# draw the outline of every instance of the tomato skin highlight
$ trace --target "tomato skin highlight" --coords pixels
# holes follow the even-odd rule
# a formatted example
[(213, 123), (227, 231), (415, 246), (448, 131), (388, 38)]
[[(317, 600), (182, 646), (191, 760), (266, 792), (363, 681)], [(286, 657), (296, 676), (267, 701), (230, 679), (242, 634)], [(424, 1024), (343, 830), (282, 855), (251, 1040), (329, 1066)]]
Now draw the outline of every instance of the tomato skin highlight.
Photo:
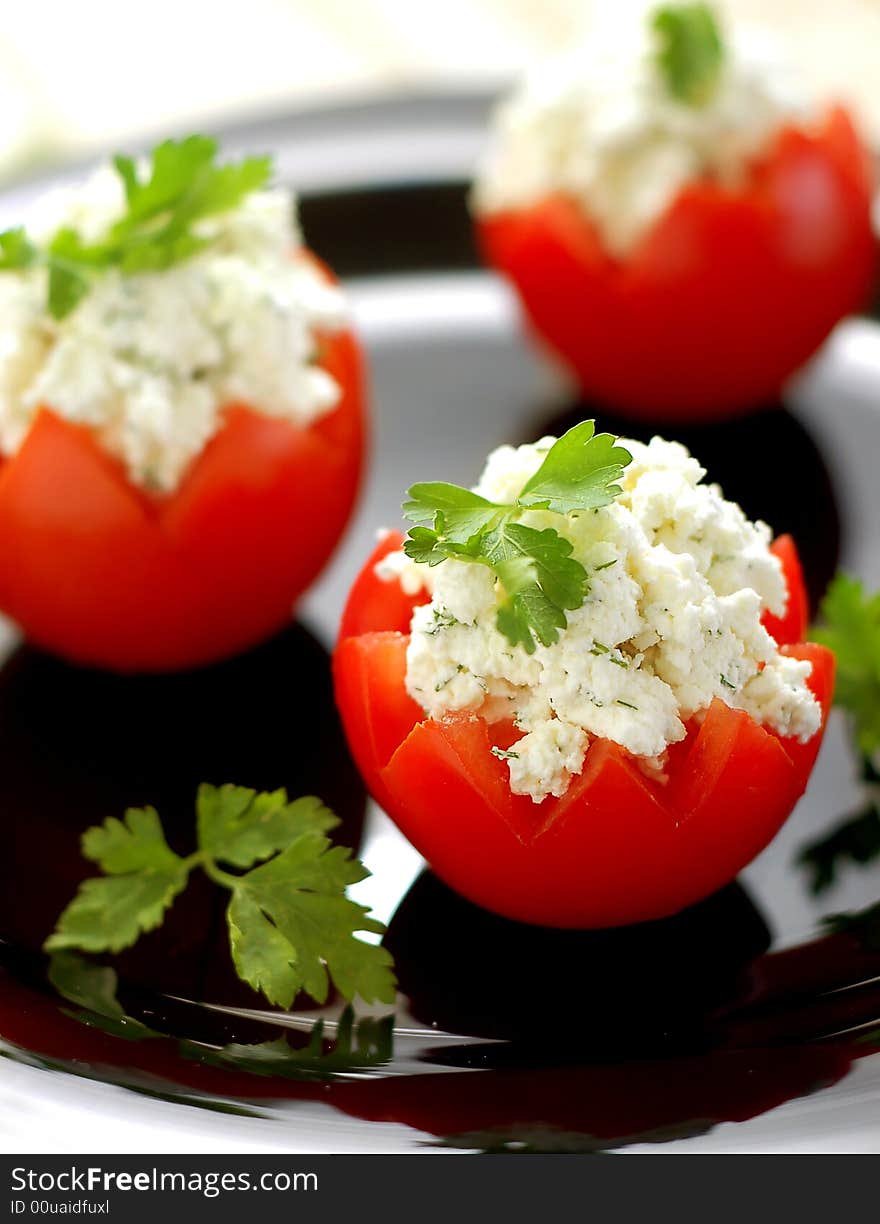
[(18, 454), (0, 461), (0, 609), (17, 622), (31, 642), (72, 661), (119, 671), (164, 671), (202, 665), (236, 653), (272, 635), (290, 621), (294, 604), (328, 560), (349, 519), (359, 487), (365, 447), (364, 362), (357, 342), (349, 332), (320, 337), (321, 364), (340, 383), (342, 398), (330, 413), (304, 428), (254, 412), (244, 405), (229, 405), (222, 428), (195, 460), (175, 493), (156, 498), (130, 484), (121, 464), (107, 454), (86, 427), (74, 425), (43, 409)]
[(574, 199), (557, 194), (529, 208), (486, 215), (476, 220), (477, 236), (486, 262), (514, 283), (534, 333), (572, 371), (586, 397), (644, 419), (689, 420), (723, 418), (773, 400), (788, 377), (813, 354), (839, 320), (863, 305), (871, 291), (876, 254), (871, 224), (872, 178), (868, 157), (845, 110), (834, 107), (814, 134), (785, 128), (768, 154), (751, 168), (748, 183), (737, 191), (706, 180), (688, 186), (623, 261), (608, 256), (596, 228)]
[(780, 646), (804, 641), (809, 625), (809, 604), (803, 570), (795, 541), (791, 535), (785, 534), (776, 538), (771, 545), (771, 551), (781, 562), (788, 593), (788, 603), (783, 617), (777, 617), (766, 611), (762, 618), (762, 624)]
[(376, 565), (388, 555), (402, 549), (405, 538), (398, 532), (389, 532), (380, 541), (357, 577), (348, 597), (339, 628), (339, 640), (367, 633), (392, 630), (402, 634), (409, 634), (412, 615), (415, 607), (429, 600), (429, 594), (424, 591), (415, 596), (406, 595), (397, 581), (386, 582), (376, 574)]
[[(334, 659), (336, 695), (349, 743), (369, 789), (441, 879), (472, 902), (506, 917), (545, 926), (597, 929), (666, 917), (702, 899), (731, 881), (775, 836), (805, 789), (819, 749), (833, 692), (834, 656), (824, 647), (804, 642), (782, 645), (782, 652), (813, 663), (809, 685), (823, 707), (823, 728), (806, 744), (779, 737), (718, 699), (670, 755), (666, 785), (645, 776), (632, 756), (611, 741), (595, 739), (589, 747), (583, 769), (560, 799), (549, 798), (539, 805), (510, 791), (507, 766), (490, 750), (496, 741), (508, 746), (517, 732), (467, 713), (433, 721), (405, 691), (407, 635), (395, 628), (378, 632), (381, 588), (356, 582), (343, 622), (352, 631), (339, 642)], [(399, 591), (388, 593), (388, 622), (400, 623)], [(358, 602), (366, 592), (367, 631), (358, 633)], [(361, 577), (372, 573), (375, 559), (370, 559)]]
[(408, 695), (405, 688), (407, 636), (391, 630), (349, 637), (339, 643), (333, 656), (333, 673), (337, 704), (347, 715), (346, 732), (353, 756), (370, 792), (383, 806), (392, 802), (382, 779), (382, 771), (397, 748), (423, 716), (423, 711)]

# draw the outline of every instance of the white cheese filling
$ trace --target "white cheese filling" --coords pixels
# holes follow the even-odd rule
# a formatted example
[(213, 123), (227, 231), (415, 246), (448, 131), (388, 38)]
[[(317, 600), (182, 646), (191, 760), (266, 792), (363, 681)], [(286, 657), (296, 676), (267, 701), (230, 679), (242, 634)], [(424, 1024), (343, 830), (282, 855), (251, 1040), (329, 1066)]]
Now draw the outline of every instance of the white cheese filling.
[[(304, 426), (333, 409), (341, 392), (334, 380), (316, 364), (316, 332), (337, 330), (345, 321), (344, 299), (304, 257), (291, 194), (281, 188), (251, 194), (236, 210), (207, 219), (194, 228), (212, 244), (193, 258), (162, 271), (123, 276), (114, 269), (96, 277), (93, 287), (72, 313), (58, 322), (47, 313), (45, 269), (0, 274), (0, 455), (12, 455), (21, 447), (39, 410), (45, 406), (67, 420), (91, 426), (106, 449), (123, 462), (133, 482), (165, 494), (177, 488), (189, 465), (223, 424), (225, 408), (239, 402), (263, 414)], [(121, 182), (110, 168), (103, 168), (81, 187), (51, 193), (37, 204), (28, 232), (38, 241), (46, 241), (62, 224), (76, 227), (87, 240), (99, 237), (124, 210)]]
[(625, 257), (688, 184), (707, 177), (734, 188), (745, 180), (750, 165), (783, 126), (808, 118), (804, 92), (773, 46), (754, 34), (726, 36), (725, 57), (717, 90), (704, 106), (685, 105), (669, 93), (656, 62), (653, 36), (645, 22), (623, 34), (617, 22), (613, 39), (600, 37), (537, 68), (495, 113), (493, 143), (476, 182), (473, 204), (478, 212), (489, 213), (527, 207), (557, 192), (573, 196), (596, 225), (608, 252), (617, 257)]
[[(568, 626), (553, 646), (538, 645), (533, 655), (511, 642), (496, 628), (498, 590), (490, 569), (449, 559), (432, 568), (412, 562), (401, 552), (392, 553), (376, 566), (379, 576), (413, 594), (426, 588), (432, 599), (414, 611), (407, 657), (406, 690), (432, 719), (468, 710), (492, 722), (510, 718), (526, 734), (506, 754), (512, 791), (540, 802), (548, 795), (561, 795), (581, 768), (591, 737), (609, 738), (640, 758), (647, 771), (662, 778), (665, 749), (686, 737), (686, 721), (703, 716), (716, 696), (780, 734), (808, 741), (821, 727), (821, 709), (806, 684), (812, 665), (784, 656), (759, 621), (764, 610), (782, 615), (788, 598), (780, 562), (769, 550), (771, 531), (765, 523), (748, 521), (738, 505), (724, 499), (718, 486), (701, 483), (706, 472), (682, 445), (654, 438), (649, 445), (621, 438), (634, 459), (624, 472), (621, 497), (601, 510), (566, 517), (531, 510), (521, 521), (537, 528), (553, 527), (573, 544), (573, 556), (587, 568), (590, 590), (582, 608), (568, 613)], [(555, 439), (546, 438), (534, 445), (499, 448), (490, 455), (476, 491), (494, 502), (512, 503)]]

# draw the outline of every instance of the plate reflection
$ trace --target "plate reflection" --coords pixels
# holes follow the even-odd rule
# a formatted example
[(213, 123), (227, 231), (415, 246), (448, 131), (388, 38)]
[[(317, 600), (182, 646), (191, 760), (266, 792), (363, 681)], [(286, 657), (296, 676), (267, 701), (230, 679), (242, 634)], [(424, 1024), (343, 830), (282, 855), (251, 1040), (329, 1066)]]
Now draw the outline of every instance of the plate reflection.
[[(306, 628), (297, 624), (253, 652), (215, 666), (176, 675), (122, 676), (73, 667), (26, 646), (18, 649), (0, 670), (0, 803), (6, 831), (5, 853), (0, 862), (0, 936), (26, 949), (38, 950), (82, 878), (95, 872), (78, 850), (83, 830), (132, 806), (153, 805), (159, 812), (174, 850), (185, 854), (193, 848), (195, 793), (200, 782), (233, 782), (263, 790), (286, 787), (291, 796), (318, 794), (343, 821), (333, 835), (340, 844), (358, 848), (365, 809), (365, 791), (349, 756), (333, 702), (328, 654)], [(160, 931), (148, 935), (118, 960), (124, 980), (212, 1002), (254, 1003), (255, 997), (236, 979), (229, 963), (222, 897), (206, 880), (195, 877)]]

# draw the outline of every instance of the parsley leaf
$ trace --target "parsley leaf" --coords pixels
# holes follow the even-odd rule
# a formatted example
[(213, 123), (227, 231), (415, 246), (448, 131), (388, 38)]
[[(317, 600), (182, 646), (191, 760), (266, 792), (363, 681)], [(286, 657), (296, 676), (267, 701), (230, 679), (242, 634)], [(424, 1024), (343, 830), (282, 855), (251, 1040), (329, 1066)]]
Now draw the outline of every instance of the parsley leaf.
[(50, 255), (48, 267), (48, 293), (47, 302), (49, 311), (53, 318), (62, 319), (72, 312), (89, 290), (90, 286), (89, 277), (77, 267)]
[(167, 845), (158, 815), (153, 808), (127, 810), (123, 822), (111, 816), (101, 825), (90, 828), (83, 836), (82, 847), (85, 857), (98, 864), (106, 874), (117, 875), (146, 869), (177, 870), (182, 860)]
[(442, 534), (447, 541), (466, 545), (476, 536), (493, 525), (507, 508), (498, 506), (470, 490), (440, 482), (415, 484), (408, 491), (408, 499), (403, 506), (404, 516), (417, 523), (432, 522), (437, 526), (438, 515), (442, 526)]
[(701, 2), (660, 8), (653, 14), (652, 25), (658, 39), (657, 62), (669, 93), (680, 102), (697, 107), (707, 104), (713, 96), (719, 82), (724, 56), (724, 48), (718, 24), (710, 6)]
[(201, 176), (210, 171), (216, 152), (216, 143), (212, 140), (197, 133), (179, 141), (168, 140), (161, 143), (152, 150), (149, 177), (142, 182), (136, 161), (129, 156), (118, 154), (113, 158), (113, 164), (123, 182), (130, 221), (135, 222), (150, 218), (170, 208)]
[(81, 886), (77, 895), (60, 916), (56, 929), (46, 942), (46, 949), (50, 951), (70, 947), (95, 952), (106, 951), (117, 952), (131, 945), (144, 933), (159, 927), (169, 906), (186, 885), (187, 875), (185, 870), (174, 874), (147, 870), (123, 876), (88, 879)]
[(563, 515), (606, 506), (622, 492), (619, 482), (632, 457), (628, 451), (616, 445), (617, 439), (608, 433), (596, 435), (594, 421), (583, 421), (575, 426), (549, 450), (540, 468), (526, 483), (517, 500), (519, 506), (548, 509)]
[(188, 865), (167, 846), (156, 811), (148, 809), (129, 809), (123, 822), (113, 818), (87, 831), (82, 840), (83, 854), (103, 868), (106, 877), (88, 879), (81, 885), (77, 895), (60, 916), (55, 931), (45, 943), (49, 952), (71, 947), (93, 952), (106, 951), (117, 952), (136, 942), (140, 935), (161, 925), (166, 910), (187, 884)]
[(462, 550), (441, 538), (437, 530), (421, 526), (411, 528), (404, 546), (405, 554), (415, 562), (433, 567), (450, 558), (467, 559)]
[(537, 642), (552, 645), (567, 625), (566, 611), (581, 607), (589, 590), (587, 571), (572, 555), (572, 544), (551, 527), (539, 530), (517, 521), (529, 510), (545, 510), (565, 517), (609, 505), (621, 492), (620, 479), (632, 456), (610, 434), (596, 434), (593, 420), (576, 425), (553, 444), (512, 505), (494, 503), (468, 489), (442, 482), (419, 483), (409, 488), (403, 514), (418, 526), (411, 528), (403, 549), (413, 561), (434, 567), (449, 558), (489, 566), (501, 587), (497, 617), (498, 629), (514, 644), (533, 654)]
[[(232, 957), (240, 976), (274, 1003), (287, 1007), (302, 989), (321, 1003), (327, 1000), (331, 980), (344, 997), (393, 1002), (396, 986), (390, 954), (383, 948), (356, 938), (357, 931), (382, 934), (385, 928), (345, 895), (345, 888), (370, 874), (344, 847), (333, 846), (324, 834), (339, 821), (318, 799), (309, 796), (289, 803), (285, 790), (261, 794), (241, 786), (201, 786), (196, 799), (198, 850), (182, 859), (167, 844), (158, 815), (153, 808), (128, 810), (123, 821), (111, 818), (85, 832), (82, 853), (100, 866), (105, 875), (84, 881), (44, 945), (49, 950), (119, 951), (135, 942), (142, 933), (160, 926), (167, 908), (186, 886), (190, 872), (197, 867), (232, 894), (227, 912)], [(220, 864), (252, 870), (237, 875), (225, 870)]]
[(567, 621), (563, 612), (552, 604), (538, 588), (530, 586), (510, 596), (500, 604), (497, 615), (497, 626), (513, 645), (521, 644), (529, 654), (535, 651), (534, 635), (545, 645), (551, 645), (558, 640), (559, 631), (566, 627)]
[(392, 960), (386, 949), (354, 939), (358, 930), (381, 933), (384, 927), (367, 917), (367, 911), (344, 896), (345, 887), (364, 878), (367, 872), (344, 848), (334, 847), (320, 834), (307, 833), (297, 838), (284, 852), (240, 878), (234, 885), (229, 914), (233, 958), (239, 975), (273, 1002), (287, 1007), (301, 988), (320, 1003), (326, 1002), (330, 975), (346, 999), (358, 994), (367, 1001), (393, 1002), (393, 987), (389, 973)]
[(39, 256), (37, 248), (32, 244), (27, 235), (24, 227), (17, 227), (0, 232), (0, 270), (15, 270), (25, 268), (34, 264)]
[(314, 796), (304, 797), (289, 803), (284, 789), (266, 794), (228, 784), (220, 787), (204, 785), (199, 788), (196, 803), (199, 842), (202, 849), (213, 858), (238, 867), (245, 868), (285, 848), (301, 834), (310, 831), (325, 832), (339, 824), (339, 819)]
[(48, 270), (47, 307), (52, 317), (60, 320), (72, 312), (91, 287), (95, 276), (112, 267), (126, 275), (163, 269), (192, 257), (208, 245), (208, 239), (195, 228), (201, 220), (236, 208), (247, 195), (265, 186), (272, 173), (272, 160), (267, 157), (247, 157), (236, 163), (217, 165), (218, 142), (205, 136), (193, 135), (181, 140), (166, 140), (153, 149), (143, 169), (134, 158), (118, 154), (112, 161), (124, 187), (126, 210), (99, 239), (87, 244), (75, 229), (63, 226), (49, 241), (44, 251), (37, 248), (21, 227), (0, 232), (0, 270), (18, 270), (42, 263)]
[(830, 585), (820, 610), (823, 624), (813, 628), (811, 636), (832, 650), (836, 657), (836, 678), (834, 703), (848, 714), (860, 762), (861, 779), (865, 792), (865, 801), (861, 810), (839, 822), (827, 833), (805, 845), (798, 855), (796, 863), (810, 873), (809, 888), (816, 896), (834, 884), (842, 866), (847, 863), (866, 865), (880, 857), (880, 772), (877, 759), (880, 752), (880, 593), (868, 594), (859, 580), (839, 573)]
[(821, 616), (825, 623), (813, 631), (814, 639), (830, 648), (838, 659), (834, 703), (845, 709), (852, 718), (857, 746), (866, 757), (880, 750), (880, 592), (869, 595), (858, 580), (840, 573), (832, 582), (821, 606)]
[(584, 600), (586, 579), (585, 571), (579, 563), (571, 559), (572, 544), (550, 528), (539, 530), (517, 523), (506, 523), (487, 536), (485, 543), (486, 556), (496, 569), (511, 561), (520, 559), (530, 567), (529, 584), (537, 586), (553, 604), (560, 608), (573, 609), (580, 607)]
[(125, 274), (164, 268), (190, 257), (206, 245), (205, 239), (192, 232), (191, 227), (200, 220), (235, 208), (250, 193), (264, 186), (271, 175), (272, 161), (267, 157), (250, 157), (237, 164), (216, 165), (217, 143), (210, 138), (194, 135), (180, 141), (165, 141), (152, 151), (150, 167), (142, 181), (139, 175), (137, 162), (118, 154), (113, 163), (125, 186), (127, 211), (111, 228), (104, 245), (94, 249), (100, 260), (118, 263)]
[(508, 597), (499, 607), (498, 626), (513, 643), (519, 639), (528, 651), (534, 632), (543, 645), (551, 645), (558, 640), (559, 631), (567, 626), (564, 609), (577, 609), (584, 601), (588, 577), (582, 565), (571, 558), (572, 545), (551, 528), (539, 531), (522, 524), (507, 522), (485, 537), (485, 555), (496, 572)]

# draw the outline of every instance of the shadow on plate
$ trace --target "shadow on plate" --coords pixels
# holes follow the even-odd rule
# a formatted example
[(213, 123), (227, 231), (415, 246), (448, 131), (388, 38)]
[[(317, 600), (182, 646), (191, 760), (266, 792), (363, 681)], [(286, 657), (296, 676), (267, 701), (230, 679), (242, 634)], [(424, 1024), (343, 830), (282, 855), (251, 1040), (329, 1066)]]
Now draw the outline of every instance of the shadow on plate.
[[(495, 1022), (504, 1007), (518, 1020), (515, 1041), (462, 1042), (443, 1034), (400, 1034), (401, 1051), (395, 1051), (389, 1022), (341, 1016), (339, 1026), (325, 1032), (322, 1023), (295, 1030), (189, 1004), (208, 1024), (190, 1018), (189, 1035), (180, 1040), (183, 1015), (121, 1014), (87, 962), (65, 974), (63, 1003), (41, 983), (0, 975), (0, 1028), (5, 1054), (51, 1070), (109, 1082), (142, 1094), (205, 1109), (291, 1122), (293, 1140), (304, 1123), (296, 1104), (315, 1102), (362, 1122), (410, 1127), (412, 1148), (432, 1145), (488, 1152), (599, 1152), (702, 1135), (723, 1122), (742, 1122), (838, 1082), (858, 1059), (875, 1053), (880, 1042), (878, 908), (838, 919), (834, 933), (779, 953), (761, 954), (767, 932), (741, 888), (729, 888), (676, 919), (588, 937), (528, 928), (473, 911), (426, 874), (417, 882), (395, 919), (401, 974), (447, 1002), (446, 1013), (459, 1019), (490, 1008)], [(627, 1049), (611, 1041), (611, 1017), (627, 1024)], [(677, 1033), (679, 1043), (656, 1042), (663, 1016)], [(691, 1046), (684, 1045), (680, 1017), (689, 1009)], [(462, 959), (460, 976), (451, 972), (455, 956)], [(102, 1012), (81, 1010), (92, 1001)]]
[[(430, 1144), (489, 1152), (596, 1152), (705, 1134), (720, 1123), (745, 1121), (796, 1097), (805, 1096), (842, 1079), (856, 1058), (872, 1053), (877, 1044), (765, 1040), (659, 1058), (655, 1055), (605, 1062), (587, 1042), (572, 1043), (586, 1017), (557, 999), (553, 1015), (534, 1006), (530, 1018), (554, 1040), (559, 1029), (563, 1056), (548, 1065), (491, 1066), (478, 1070), (446, 1070), (461, 1064), (447, 1054), (468, 1046), (440, 1044), (431, 1058), (430, 1041), (421, 1062), (436, 1064), (414, 1072), (412, 1061), (383, 1076), (379, 1064), (393, 1053), (374, 1035), (366, 1059), (337, 1068), (336, 1051), (328, 1050), (314, 1060), (321, 1035), (296, 1053), (282, 1051), (283, 1037), (269, 1031), (236, 1038), (273, 1044), (197, 1048), (193, 1041), (176, 1042), (156, 1033), (132, 1042), (76, 1016), (46, 994), (0, 976), (0, 1033), (7, 1044), (4, 1053), (55, 1071), (111, 1082), (138, 1093), (205, 1109), (290, 1121), (293, 1141), (306, 1121), (285, 1103), (315, 1102), (367, 1123), (394, 1123), (412, 1129), (412, 1147)], [(834, 957), (820, 957), (824, 972), (841, 949), (840, 936), (825, 940)], [(520, 970), (534, 974), (535, 966), (525, 963)], [(332, 1132), (328, 1132), (327, 1150), (333, 1149)]]
[[(84, 829), (132, 806), (152, 805), (159, 811), (173, 848), (184, 854), (193, 848), (195, 793), (200, 782), (232, 782), (260, 789), (286, 787), (291, 795), (318, 794), (343, 821), (333, 835), (343, 845), (358, 847), (367, 797), (349, 755), (334, 706), (328, 653), (304, 627), (295, 623), (277, 638), (245, 655), (205, 669), (165, 676), (122, 676), (73, 667), (24, 645), (0, 669), (0, 803), (5, 829), (5, 851), (0, 864), (0, 935), (26, 949), (38, 949), (81, 880), (95, 871), (80, 855), (79, 840)], [(117, 961), (123, 980), (187, 997), (246, 1005), (256, 997), (236, 979), (230, 965), (223, 909), (225, 897), (197, 873), (159, 932), (148, 935)]]
[[(418, 878), (394, 914), (384, 941), (394, 956), (401, 989), (409, 998), (412, 1014), (424, 1024), (463, 1034), (508, 1039), (525, 1046), (523, 1057), (570, 1060), (580, 1049), (587, 1058), (644, 1057), (655, 1051), (699, 1047), (705, 1016), (748, 989), (748, 966), (770, 946), (770, 935), (764, 920), (743, 888), (736, 883), (684, 912), (660, 921), (601, 931), (554, 930), (519, 923), (494, 915), (457, 895), (428, 870)], [(521, 1055), (505, 1046), (460, 1047), (459, 1056), (507, 1060)]]

